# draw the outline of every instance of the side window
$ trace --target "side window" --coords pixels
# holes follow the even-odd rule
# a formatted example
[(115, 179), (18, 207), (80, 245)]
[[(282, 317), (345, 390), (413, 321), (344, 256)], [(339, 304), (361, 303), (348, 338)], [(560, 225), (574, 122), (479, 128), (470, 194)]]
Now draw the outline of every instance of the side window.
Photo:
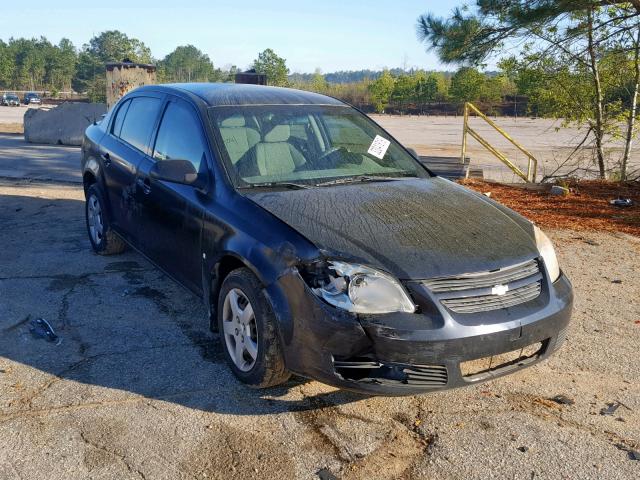
[(181, 103), (170, 102), (167, 107), (162, 119), (158, 132), (154, 152), (154, 158), (161, 161), (172, 160), (189, 160), (194, 166), (196, 171), (200, 173), (201, 161), (206, 148), (202, 139), (201, 126), (191, 109)]
[(119, 138), (121, 131), (123, 122), (130, 104), (132, 100), (127, 100), (118, 108), (115, 119), (113, 123), (111, 133)]
[(144, 152), (147, 151), (148, 143), (158, 114), (161, 106), (161, 100), (153, 97), (137, 97), (132, 99), (122, 125), (120, 134), (120, 138), (136, 148)]

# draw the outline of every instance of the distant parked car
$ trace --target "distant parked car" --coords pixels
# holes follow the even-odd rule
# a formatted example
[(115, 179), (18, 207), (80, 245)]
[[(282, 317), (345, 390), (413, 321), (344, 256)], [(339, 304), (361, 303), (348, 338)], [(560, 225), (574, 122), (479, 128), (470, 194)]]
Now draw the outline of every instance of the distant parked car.
[(24, 95), (23, 99), (23, 103), (26, 105), (33, 104), (42, 104), (41, 99), (39, 95), (37, 93), (33, 92), (29, 92)]
[(6, 106), (18, 106), (20, 105), (20, 101), (18, 96), (14, 93), (5, 93), (1, 98), (1, 105)]

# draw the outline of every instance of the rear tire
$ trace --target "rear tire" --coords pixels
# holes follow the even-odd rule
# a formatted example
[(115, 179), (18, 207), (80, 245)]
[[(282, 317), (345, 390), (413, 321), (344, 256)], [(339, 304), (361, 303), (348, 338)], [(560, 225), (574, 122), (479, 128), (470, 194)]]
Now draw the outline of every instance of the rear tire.
[(225, 358), (234, 375), (242, 382), (254, 388), (265, 388), (281, 384), (288, 380), (291, 374), (286, 369), (276, 326), (276, 319), (269, 302), (265, 296), (260, 282), (248, 268), (241, 268), (233, 271), (224, 279), (219, 295), (217, 318), (218, 326)]
[(97, 184), (93, 183), (88, 189), (86, 194), (85, 211), (85, 218), (90, 241), (93, 249), (97, 254), (104, 255), (110, 255), (122, 253), (126, 248), (126, 243), (115, 233), (111, 227), (102, 191)]

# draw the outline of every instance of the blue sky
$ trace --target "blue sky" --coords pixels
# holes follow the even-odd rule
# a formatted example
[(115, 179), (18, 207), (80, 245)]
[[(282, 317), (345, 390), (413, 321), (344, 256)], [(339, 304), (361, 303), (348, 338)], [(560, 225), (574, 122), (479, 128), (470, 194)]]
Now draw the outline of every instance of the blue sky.
[(94, 35), (109, 29), (118, 29), (145, 42), (151, 48), (155, 58), (162, 58), (178, 45), (193, 44), (209, 55), (216, 66), (235, 64), (242, 68), (247, 67), (261, 50), (269, 47), (285, 58), (292, 72), (312, 72), (317, 66), (325, 72), (367, 68), (400, 67), (404, 65), (430, 69), (443, 68), (432, 53), (426, 53), (424, 47), (416, 40), (415, 25), (418, 16), (428, 10), (444, 16), (463, 2), (427, 0), (321, 0), (317, 1), (239, 0), (131, 1), (111, 0), (104, 2), (81, 0), (30, 0), (27, 5), (14, 1), (2, 7), (0, 17), (0, 38), (6, 41), (10, 37), (38, 37), (42, 35), (56, 43), (63, 37), (70, 38), (78, 48)]

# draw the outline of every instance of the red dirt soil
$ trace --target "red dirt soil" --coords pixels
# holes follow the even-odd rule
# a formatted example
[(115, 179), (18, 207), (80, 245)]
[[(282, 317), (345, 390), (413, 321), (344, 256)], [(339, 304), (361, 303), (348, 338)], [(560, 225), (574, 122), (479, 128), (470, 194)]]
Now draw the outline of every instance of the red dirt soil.
[[(570, 193), (565, 196), (556, 196), (549, 193), (550, 186), (542, 186), (531, 188), (474, 180), (461, 180), (462, 185), (482, 193), (491, 192), (491, 198), (514, 210), (542, 227), (583, 231), (598, 231), (621, 232), (640, 237), (640, 182), (619, 183), (604, 181), (574, 181), (569, 184)], [(634, 206), (623, 208), (610, 205), (609, 201), (618, 197), (631, 198)]]

